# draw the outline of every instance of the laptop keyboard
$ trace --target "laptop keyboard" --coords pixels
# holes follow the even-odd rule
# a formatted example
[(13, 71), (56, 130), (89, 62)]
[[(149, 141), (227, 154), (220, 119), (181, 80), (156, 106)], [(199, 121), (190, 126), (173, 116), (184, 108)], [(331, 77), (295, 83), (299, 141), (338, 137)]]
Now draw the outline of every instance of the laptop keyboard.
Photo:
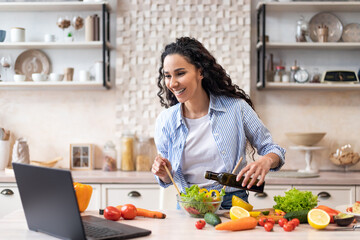
[(102, 226), (98, 226), (87, 222), (83, 222), (84, 227), (86, 236), (96, 238), (102, 238), (114, 236), (118, 236), (118, 235), (122, 234), (122, 231), (118, 231), (108, 228)]

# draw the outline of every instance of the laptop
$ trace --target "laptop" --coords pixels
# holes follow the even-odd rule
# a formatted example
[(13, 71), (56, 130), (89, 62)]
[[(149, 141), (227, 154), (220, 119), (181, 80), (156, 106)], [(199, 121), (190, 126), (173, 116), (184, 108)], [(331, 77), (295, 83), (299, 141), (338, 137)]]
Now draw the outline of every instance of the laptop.
[(71, 172), (67, 170), (55, 169), (30, 165), (26, 164), (12, 163), (18, 188), (27, 223), (30, 230), (41, 232), (63, 239), (126, 239), (144, 236), (151, 234), (150, 230), (136, 227), (113, 221), (107, 220), (102, 217), (90, 216), (81, 216), (79, 211), (75, 192), (74, 190)]

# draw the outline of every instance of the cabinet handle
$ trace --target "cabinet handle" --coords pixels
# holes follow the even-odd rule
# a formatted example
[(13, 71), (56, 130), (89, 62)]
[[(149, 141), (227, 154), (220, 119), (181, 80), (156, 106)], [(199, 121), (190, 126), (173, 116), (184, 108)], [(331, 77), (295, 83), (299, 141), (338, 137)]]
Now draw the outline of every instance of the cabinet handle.
[(141, 197), (141, 194), (137, 191), (132, 191), (128, 193), (128, 196), (131, 197)]
[(3, 189), (1, 192), (2, 195), (12, 195), (15, 193), (10, 189)]
[(263, 192), (264, 193), (255, 193), (254, 196), (258, 198), (266, 198), (268, 196), (267, 193)]
[(321, 192), (317, 194), (318, 197), (324, 199), (328, 199), (332, 196), (327, 192)]

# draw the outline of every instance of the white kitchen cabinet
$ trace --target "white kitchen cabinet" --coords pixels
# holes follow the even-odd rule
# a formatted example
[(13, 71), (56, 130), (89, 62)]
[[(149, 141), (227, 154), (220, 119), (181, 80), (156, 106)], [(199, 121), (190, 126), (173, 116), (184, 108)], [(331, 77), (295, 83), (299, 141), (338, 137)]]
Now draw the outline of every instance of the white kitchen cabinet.
[(356, 185), (355, 190), (356, 191), (355, 196), (356, 201), (360, 201), (360, 186), (358, 185)]
[(91, 186), (92, 186), (93, 190), (91, 198), (89, 204), (87, 208), (87, 210), (99, 210), (101, 207), (101, 184), (87, 184)]
[(21, 200), (16, 183), (0, 183), (0, 218), (16, 210), (21, 209), (22, 209), (22, 205)]
[(132, 204), (137, 207), (144, 208), (152, 210), (160, 209), (160, 188), (158, 184), (102, 184), (102, 208), (109, 206), (114, 206), (126, 204)]
[[(110, 64), (115, 62), (110, 60), (110, 52), (112, 48), (110, 42), (110, 37), (115, 40), (115, 27), (111, 27), (113, 34), (110, 34), (110, 21), (113, 25), (117, 25), (114, 17), (109, 18), (112, 7), (116, 6), (116, 1), (106, 2), (6, 2), (0, 3), (0, 21), (2, 24), (1, 28), (7, 31), (5, 41), (0, 43), (0, 57), (5, 56), (9, 56), (11, 60), (11, 67), (6, 75), (2, 76), (3, 80), (0, 84), (0, 90), (6, 90), (11, 89), (15, 90), (32, 89), (64, 89), (68, 90), (91, 89), (109, 89), (111, 86), (110, 69)], [(38, 82), (29, 81), (23, 82), (14, 82), (12, 77), (14, 73), (14, 67), (16, 58), (25, 50), (38, 49), (44, 52), (48, 57), (51, 64), (50, 72), (60, 73), (64, 73), (64, 69), (70, 67), (74, 68), (73, 81), (66, 81), (52, 82), (48, 81)], [(81, 16), (84, 20), (84, 27), (76, 32), (71, 25), (66, 31), (71, 30), (75, 37), (74, 42), (67, 42), (63, 39), (65, 34), (56, 24), (57, 18), (67, 16), (71, 21), (74, 16)], [(96, 13), (100, 19), (99, 41), (85, 41), (85, 18)], [(80, 70), (90, 70), (94, 64), (100, 61), (102, 62), (102, 80), (96, 81), (89, 81), (79, 82), (79, 74)], [(25, 42), (10, 42), (10, 29), (13, 27), (20, 27), (25, 28)], [(56, 42), (44, 42), (44, 34), (52, 34), (56, 35)]]
[[(360, 42), (343, 42), (341, 38), (338, 42), (328, 42), (324, 43), (314, 42), (308, 37), (308, 42), (296, 42), (295, 38), (297, 21), (303, 16), (305, 20), (309, 22), (312, 17), (318, 13), (323, 12), (327, 12), (332, 13), (337, 16), (342, 23), (344, 29), (347, 24), (360, 22), (358, 15), (360, 8), (360, 2), (348, 1), (335, 2), (333, 1), (298, 1), (296, 2), (260, 2), (257, 7), (257, 47), (257, 85), (258, 89), (294, 89), (299, 90), (303, 89), (328, 90), (360, 90), (360, 84), (336, 83), (337, 84), (319, 83), (288, 83), (268, 81), (266, 72), (269, 66), (268, 62), (270, 53), (274, 54), (274, 65), (281, 63), (286, 66), (286, 71), (290, 73), (290, 69), (296, 59), (299, 66), (309, 71), (310, 77), (314, 72), (323, 73), (327, 70), (349, 70), (358, 73), (359, 67), (357, 57), (360, 53)], [(265, 40), (265, 36), (269, 37), (268, 41)]]
[(249, 192), (249, 195), (248, 200), (251, 205), (253, 205), (254, 209), (271, 208), (276, 204), (274, 201), (274, 196), (279, 195), (283, 196), (285, 191), (286, 191), (290, 190), (292, 186), (290, 185), (265, 185), (264, 191), (263, 193)]
[(349, 204), (349, 205), (355, 202), (355, 186), (306, 186), (302, 185), (300, 186), (296, 185), (292, 186), (299, 190), (304, 190), (311, 191), (313, 194), (318, 196), (318, 204), (320, 205), (324, 205), (335, 208), (335, 207), (340, 205)]

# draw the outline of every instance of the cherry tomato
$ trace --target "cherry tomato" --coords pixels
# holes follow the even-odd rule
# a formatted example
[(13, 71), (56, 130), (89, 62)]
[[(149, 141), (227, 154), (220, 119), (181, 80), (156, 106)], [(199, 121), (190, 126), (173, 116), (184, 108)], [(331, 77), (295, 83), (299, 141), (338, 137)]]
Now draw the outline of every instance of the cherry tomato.
[(121, 215), (121, 213), (117, 208), (112, 206), (109, 206), (104, 209), (104, 215), (105, 219), (110, 220), (116, 221), (120, 219)]
[(121, 215), (124, 219), (129, 220), (133, 219), (135, 218), (137, 214), (137, 210), (135, 206), (132, 204), (126, 204), (121, 207)]
[(269, 232), (273, 229), (274, 224), (270, 222), (266, 222), (264, 225), (264, 229)]
[(288, 232), (295, 230), (294, 229), (294, 225), (290, 223), (286, 223), (283, 225), (283, 229)]
[(275, 224), (275, 220), (272, 218), (267, 218), (267, 222), (269, 222), (273, 224), (274, 226)]
[(352, 207), (348, 207), (347, 209), (346, 207), (346, 212), (353, 212)]
[(295, 223), (294, 222), (290, 220), (287, 224), (292, 225), (293, 229), (297, 228), (296, 227)]
[(299, 219), (295, 218), (290, 221), (291, 222), (295, 225), (296, 228), (300, 223)]
[(204, 226), (206, 225), (206, 222), (203, 220), (198, 220), (195, 224), (195, 225), (197, 229), (201, 229), (205, 227)]
[(267, 218), (265, 217), (260, 217), (259, 222), (258, 220), (258, 224), (261, 226), (265, 226), (263, 225), (267, 222)]
[(282, 227), (283, 227), (285, 223), (288, 223), (288, 220), (285, 218), (280, 218), (278, 221), (279, 226)]

